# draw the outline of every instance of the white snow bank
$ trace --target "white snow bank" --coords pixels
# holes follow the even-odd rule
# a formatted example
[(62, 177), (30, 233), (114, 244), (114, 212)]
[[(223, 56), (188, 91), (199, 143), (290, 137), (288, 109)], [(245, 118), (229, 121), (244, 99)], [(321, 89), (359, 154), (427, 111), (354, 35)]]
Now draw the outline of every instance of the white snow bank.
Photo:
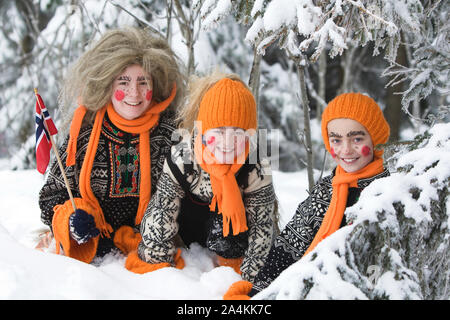
[[(106, 256), (102, 261), (97, 260), (92, 264), (86, 264), (70, 258), (49, 252), (42, 252), (35, 249), (40, 233), (48, 229), (40, 220), (40, 211), (38, 205), (38, 193), (45, 179), (35, 170), (13, 171), (2, 170), (0, 174), (0, 244), (0, 299), (166, 299), (170, 300), (187, 299), (220, 299), (232, 283), (242, 278), (229, 267), (214, 267), (212, 254), (197, 245), (192, 245), (189, 250), (183, 250), (182, 256), (186, 265), (184, 269), (166, 268), (142, 275), (132, 273), (124, 268), (125, 257), (120, 254)], [(292, 215), (301, 199), (300, 198), (305, 191), (303, 185), (307, 181), (303, 172), (290, 174), (274, 172), (275, 187), (278, 193), (282, 213)], [(54, 243), (49, 251), (54, 251)]]

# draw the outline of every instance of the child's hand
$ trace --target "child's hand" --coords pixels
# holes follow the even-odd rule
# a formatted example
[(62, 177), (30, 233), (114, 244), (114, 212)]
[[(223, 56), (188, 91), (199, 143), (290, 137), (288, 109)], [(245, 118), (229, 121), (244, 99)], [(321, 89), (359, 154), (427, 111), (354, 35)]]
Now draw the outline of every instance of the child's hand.
[(234, 283), (233, 283), (223, 297), (223, 300), (249, 300), (250, 298), (249, 294), (252, 288), (252, 283), (242, 280)]
[(97, 237), (100, 233), (96, 226), (94, 218), (92, 215), (81, 209), (77, 209), (69, 218), (69, 228), (70, 236), (79, 244), (84, 244), (92, 238)]

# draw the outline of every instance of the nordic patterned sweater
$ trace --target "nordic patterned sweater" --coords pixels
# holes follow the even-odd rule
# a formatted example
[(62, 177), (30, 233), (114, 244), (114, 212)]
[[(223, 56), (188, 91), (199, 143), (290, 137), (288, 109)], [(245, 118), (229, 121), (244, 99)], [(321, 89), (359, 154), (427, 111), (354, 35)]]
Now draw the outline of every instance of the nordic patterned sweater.
[[(274, 221), (275, 194), (273, 188), (270, 164), (267, 158), (259, 161), (248, 171), (246, 181), (242, 184), (238, 184), (241, 191), (246, 212), (248, 229), (246, 240), (247, 247), (244, 252), (244, 258), (240, 268), (243, 278), (247, 280), (253, 280), (270, 249), (277, 228)], [(138, 248), (138, 254), (141, 259), (149, 263), (169, 262), (173, 264), (173, 258), (176, 250), (175, 245), (175, 239), (178, 233), (178, 226), (177, 218), (180, 212), (180, 205), (186, 193), (171, 170), (166, 160), (164, 164), (163, 171), (157, 185), (155, 194), (151, 200), (141, 223), (141, 230), (142, 240)], [(193, 141), (190, 134), (185, 134), (179, 144), (173, 146), (171, 151), (172, 161), (177, 167), (189, 186), (189, 192), (201, 200), (209, 204), (213, 197), (209, 174), (203, 170), (194, 160)], [(222, 235), (221, 215), (210, 213), (221, 219), (213, 223), (213, 234)], [(214, 249), (207, 246), (210, 250), (215, 251)]]
[[(321, 179), (317, 182), (308, 198), (299, 204), (295, 214), (280, 234), (275, 240), (271, 248), (263, 267), (258, 274), (253, 284), (253, 287), (249, 295), (252, 296), (265, 288), (287, 268), (301, 258), (311, 243), (319, 228), (331, 202), (332, 190), (332, 180), (334, 176), (334, 169), (332, 174)], [(358, 201), (361, 191), (376, 179), (390, 175), (387, 169), (379, 174), (370, 178), (362, 179), (358, 180), (358, 188), (349, 188), (349, 193), (346, 206), (350, 207)], [(341, 226), (347, 225), (345, 214)]]
[[(140, 172), (139, 165), (139, 134), (128, 133), (120, 130), (110, 121), (106, 112), (103, 122), (98, 145), (91, 173), (91, 184), (92, 190), (99, 202), (104, 214), (106, 222), (110, 224), (114, 231), (125, 224), (135, 228), (134, 222), (138, 208)], [(167, 111), (161, 114), (158, 125), (153, 128), (150, 133), (151, 175), (152, 195), (156, 189), (156, 183), (162, 171), (164, 160), (172, 145), (171, 136), (176, 126), (173, 120), (174, 116), (173, 112)], [(41, 211), (41, 219), (43, 223), (52, 227), (53, 209), (55, 205), (64, 203), (69, 197), (58, 165), (55, 161), (52, 165), (46, 181), (39, 194), (39, 204)], [(65, 171), (74, 197), (81, 197), (79, 190), (79, 176), (93, 126), (83, 126), (80, 131), (77, 142), (76, 162), (74, 166), (66, 167)], [(101, 256), (109, 251), (113, 247), (111, 239), (101, 237), (97, 254)], [(67, 156), (66, 151), (68, 140), (68, 136), (58, 151), (64, 164)]]

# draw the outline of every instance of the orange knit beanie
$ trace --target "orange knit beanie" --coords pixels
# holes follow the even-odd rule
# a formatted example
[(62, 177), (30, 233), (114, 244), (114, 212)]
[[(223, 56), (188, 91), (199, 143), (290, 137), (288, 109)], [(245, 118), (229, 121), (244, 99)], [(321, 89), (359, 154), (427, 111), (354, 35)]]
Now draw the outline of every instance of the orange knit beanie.
[[(390, 131), (389, 125), (384, 117), (381, 109), (373, 99), (360, 93), (345, 93), (340, 95), (339, 95), (329, 102), (322, 115), (322, 120), (321, 124), (322, 136), (327, 150), (330, 152), (330, 147), (327, 128), (327, 125), (329, 121), (340, 118), (347, 118), (357, 121), (364, 126), (370, 135), (374, 146), (386, 143), (389, 137)], [(375, 150), (374, 154), (379, 157), (383, 154), (383, 150)]]
[(228, 126), (237, 127), (241, 128), (245, 130), (252, 129), (256, 129), (257, 125), (257, 116), (256, 103), (252, 93), (248, 90), (244, 84), (236, 80), (232, 80), (228, 78), (224, 78), (213, 85), (204, 95), (200, 104), (197, 121), (201, 121), (202, 133), (213, 128)]

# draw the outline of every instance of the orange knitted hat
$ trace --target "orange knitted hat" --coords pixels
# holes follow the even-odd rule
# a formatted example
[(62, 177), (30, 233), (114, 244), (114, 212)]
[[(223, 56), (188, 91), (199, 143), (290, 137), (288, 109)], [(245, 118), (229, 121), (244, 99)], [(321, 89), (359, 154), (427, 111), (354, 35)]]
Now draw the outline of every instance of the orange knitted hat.
[(244, 84), (238, 81), (225, 78), (220, 80), (216, 83), (206, 92), (201, 101), (197, 118), (197, 121), (202, 121), (202, 134), (209, 129), (226, 126), (238, 127), (245, 130), (252, 129), (256, 129), (257, 125), (257, 118), (256, 103), (252, 93), (248, 90)]
[[(329, 121), (340, 118), (348, 118), (357, 121), (364, 126), (370, 135), (374, 146), (386, 143), (389, 137), (390, 131), (389, 125), (384, 117), (381, 109), (373, 99), (360, 93), (346, 93), (339, 95), (329, 102), (322, 115), (321, 129), (324, 142), (327, 150), (330, 152), (330, 148), (328, 136), (327, 125)], [(375, 150), (375, 156), (379, 157), (383, 154), (383, 150)]]

